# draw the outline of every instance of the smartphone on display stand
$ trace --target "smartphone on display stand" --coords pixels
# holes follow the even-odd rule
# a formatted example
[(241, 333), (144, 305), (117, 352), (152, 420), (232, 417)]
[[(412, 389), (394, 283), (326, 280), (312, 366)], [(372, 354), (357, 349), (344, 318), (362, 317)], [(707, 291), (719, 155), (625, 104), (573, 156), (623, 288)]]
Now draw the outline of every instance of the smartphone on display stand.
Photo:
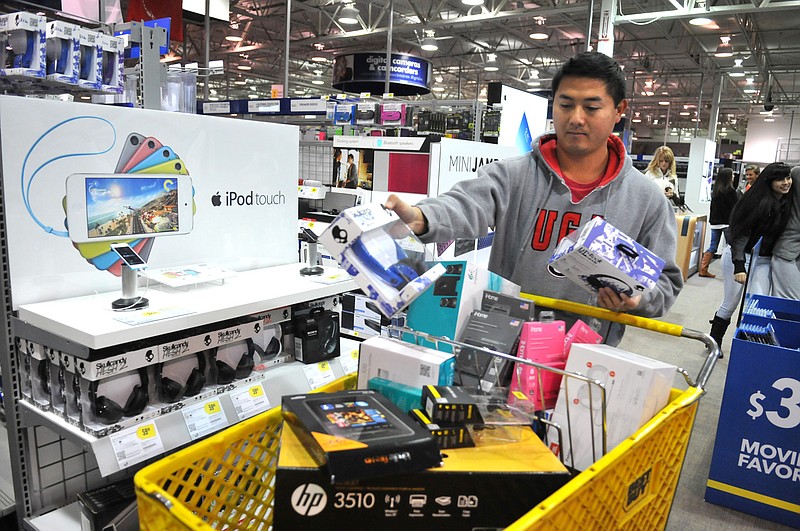
[(111, 250), (118, 255), (127, 266), (134, 270), (139, 270), (148, 267), (146, 262), (128, 243), (115, 243), (110, 245)]

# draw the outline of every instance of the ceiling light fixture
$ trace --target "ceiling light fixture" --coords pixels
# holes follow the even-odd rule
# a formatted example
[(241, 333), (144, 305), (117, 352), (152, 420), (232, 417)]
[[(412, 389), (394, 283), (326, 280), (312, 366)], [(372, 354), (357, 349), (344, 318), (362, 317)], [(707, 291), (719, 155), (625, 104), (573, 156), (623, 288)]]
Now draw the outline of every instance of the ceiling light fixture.
[(490, 72), (494, 72), (499, 70), (499, 68), (496, 64), (497, 55), (493, 53), (488, 53), (485, 66), (484, 65), (484, 70)]
[(739, 58), (734, 59), (734, 65), (732, 69), (729, 73), (729, 77), (744, 77), (745, 75), (742, 65), (743, 59)]
[(696, 17), (689, 20), (689, 24), (696, 26), (703, 26), (708, 25), (713, 23), (713, 20), (709, 18), (705, 17)]
[(247, 64), (241, 64), (236, 67), (240, 70), (247, 71), (248, 71), (252, 70), (252, 66)]
[(733, 48), (730, 42), (730, 36), (721, 36), (720, 38), (721, 42), (716, 49), (715, 56), (719, 58), (725, 58), (733, 56)]
[(342, 24), (349, 25), (353, 25), (358, 24), (359, 11), (355, 7), (353, 3), (346, 3), (339, 13), (338, 21)]
[(432, 88), (432, 91), (437, 92), (443, 92), (445, 91), (445, 87), (440, 86), (436, 86)]
[(658, 104), (664, 106), (669, 106), (670, 104), (670, 102), (668, 101), (659, 101)]
[(484, 0), (461, 0), (463, 5), (474, 6), (479, 6), (484, 4)]
[(231, 34), (232, 35), (226, 35), (224, 39), (233, 42), (239, 42), (243, 41), (243, 37), (239, 35), (235, 35)]
[(547, 19), (543, 16), (535, 16), (533, 19), (535, 24), (533, 29), (529, 36), (529, 38), (536, 40), (545, 40), (549, 38), (549, 36), (544, 30), (544, 26)]
[(424, 30), (424, 37), (421, 42), (421, 50), (428, 51), (432, 52), (438, 50), (438, 45), (435, 39), (435, 30)]

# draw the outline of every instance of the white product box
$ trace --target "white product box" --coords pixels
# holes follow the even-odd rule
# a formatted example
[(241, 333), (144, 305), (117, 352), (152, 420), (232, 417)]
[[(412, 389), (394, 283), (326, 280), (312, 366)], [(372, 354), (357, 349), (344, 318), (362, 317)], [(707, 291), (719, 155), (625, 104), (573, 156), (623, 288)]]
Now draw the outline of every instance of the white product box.
[(0, 18), (0, 33), (5, 33), (4, 44), (9, 50), (4, 49), (5, 59), (4, 64), (0, 66), (0, 76), (6, 77), (15, 76), (44, 78), (46, 74), (46, 21), (45, 17), (25, 12), (14, 12)]
[(619, 293), (624, 293), (631, 296), (647, 293), (656, 287), (657, 282), (665, 264), (664, 260), (601, 218), (594, 218), (579, 229), (561, 240), (549, 262), (551, 267), (588, 291), (597, 292), (600, 287), (610, 287)]
[[(673, 365), (654, 360), (607, 345), (577, 344), (572, 346), (565, 370), (582, 374), (604, 383), (606, 394), (607, 448), (611, 450), (643, 425), (668, 403), (669, 394), (677, 368)], [(548, 438), (551, 448), (556, 454), (563, 453), (564, 463), (578, 470), (584, 470), (602, 456), (602, 421), (601, 394), (598, 386), (590, 385), (573, 378), (563, 378), (552, 420), (563, 428), (563, 447), (559, 449), (556, 429), (550, 428)]]
[(398, 340), (380, 337), (374, 337), (362, 342), (360, 348), (358, 378), (358, 388), (366, 390), (369, 379), (377, 377), (415, 387), (421, 387), (425, 385), (452, 385), (454, 373), (455, 359), (452, 354), (443, 353), (426, 347), (411, 344)]
[(101, 60), (101, 89), (106, 92), (117, 93), (122, 93), (123, 89), (124, 51), (125, 47), (124, 38), (107, 35), (100, 36)]
[(101, 42), (102, 34), (81, 27), (78, 34), (79, 40), (80, 62), (78, 86), (89, 89), (100, 89), (102, 85), (102, 53)]
[(52, 21), (47, 24), (46, 41), (47, 56), (46, 77), (49, 81), (73, 85), (77, 84), (80, 65), (79, 26), (61, 21)]
[(370, 299), (377, 301), (377, 306), (383, 314), (389, 317), (406, 306), (429, 287), (446, 271), (439, 263), (427, 270), (423, 260), (424, 246), (394, 212), (386, 209), (378, 203), (350, 207), (338, 215), (327, 230), (320, 235), (319, 240), (349, 274), (354, 277), (355, 282)]

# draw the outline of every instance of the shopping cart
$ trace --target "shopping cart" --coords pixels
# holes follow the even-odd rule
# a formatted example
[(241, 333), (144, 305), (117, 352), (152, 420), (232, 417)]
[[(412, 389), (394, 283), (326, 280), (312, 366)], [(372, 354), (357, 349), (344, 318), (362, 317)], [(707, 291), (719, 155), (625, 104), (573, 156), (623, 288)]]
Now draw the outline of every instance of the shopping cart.
[[(675, 325), (571, 302), (523, 294), (540, 306), (613, 321), (666, 334), (701, 341), (705, 347), (705, 359), (696, 381), (680, 369), (689, 386), (685, 391), (673, 389), (667, 406), (633, 435), (608, 452), (591, 466), (507, 528), (511, 530), (534, 529), (660, 529), (665, 527), (687, 447), (698, 404), (720, 351), (709, 335)], [(272, 521), (275, 480), (282, 418), (278, 407), (223, 431), (146, 467), (136, 474), (135, 479), (141, 530), (218, 529), (269, 529)], [(319, 391), (331, 391), (354, 387), (356, 377), (348, 376)]]

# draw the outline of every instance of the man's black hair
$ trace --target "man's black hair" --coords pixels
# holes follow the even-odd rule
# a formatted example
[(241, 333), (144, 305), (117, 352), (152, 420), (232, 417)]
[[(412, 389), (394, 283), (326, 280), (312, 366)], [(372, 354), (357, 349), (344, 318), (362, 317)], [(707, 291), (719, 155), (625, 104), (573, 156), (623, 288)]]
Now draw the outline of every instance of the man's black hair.
[(607, 92), (612, 98), (616, 106), (625, 98), (626, 82), (623, 72), (618, 63), (612, 58), (602, 53), (593, 51), (578, 54), (566, 61), (555, 75), (552, 81), (552, 92), (554, 97), (557, 92), (561, 81), (564, 77), (580, 77), (597, 79), (605, 83)]

